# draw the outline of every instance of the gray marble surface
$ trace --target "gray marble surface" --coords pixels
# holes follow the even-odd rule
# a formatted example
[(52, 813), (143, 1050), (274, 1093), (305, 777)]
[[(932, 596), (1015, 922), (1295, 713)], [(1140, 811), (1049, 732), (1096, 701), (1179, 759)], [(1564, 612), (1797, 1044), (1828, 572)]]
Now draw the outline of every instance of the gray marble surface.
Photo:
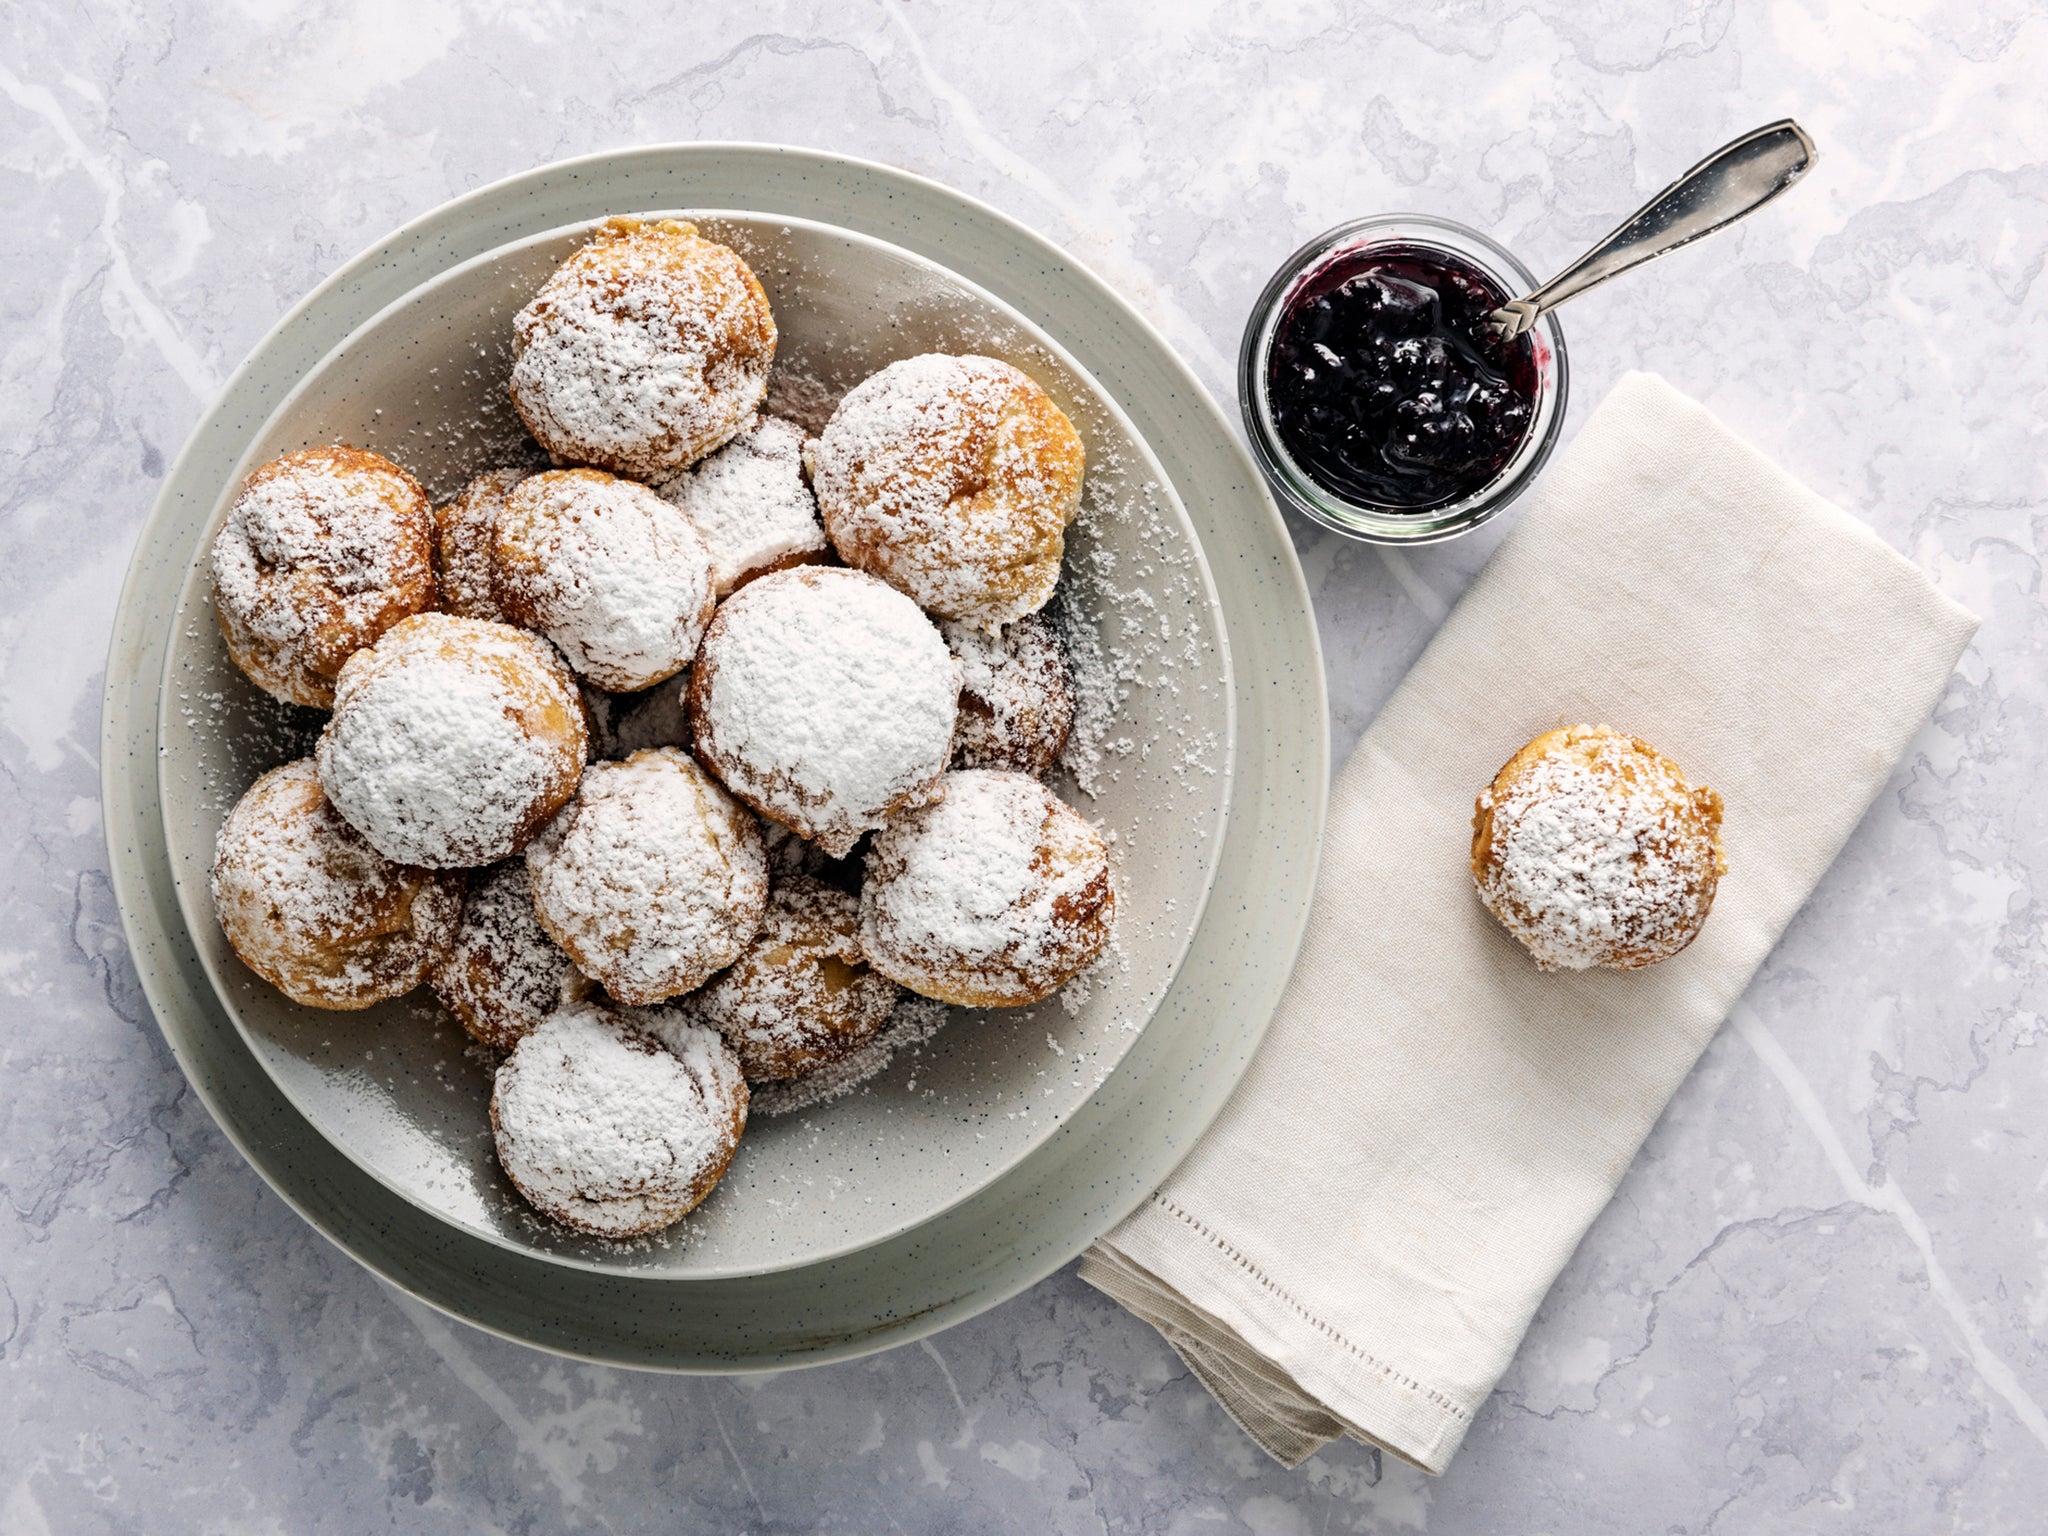
[[(514, 1531), (1805, 1532), (2037, 1531), (2048, 1503), (2047, 957), (2033, 880), (2048, 864), (2041, 574), (2048, 253), (2048, 13), (2033, 4), (1711, 0), (1315, 5), (566, 4), (559, 0), (263, 0), (181, 7), (43, 3), (0, 8), (0, 839), (0, 1192), (0, 1532)], [(381, 232), (467, 188), (551, 158), (617, 145), (690, 138), (789, 140), (884, 159), (959, 185), (1054, 236), (1131, 296), (1225, 399), (1240, 318), (1273, 264), (1309, 234), (1358, 212), (1420, 208), (1485, 226), (1549, 271), (1709, 146), (1793, 111), (1824, 149), (1810, 183), (1754, 223), (1639, 274), (1568, 311), (1579, 417), (1625, 367), (1657, 369), (1874, 525), (1986, 621), (1934, 719), (1673, 1105), (1558, 1287), (1449, 1475), (1434, 1481), (1347, 1443), (1286, 1474), (1243, 1439), (1155, 1336), (1067, 1274), (935, 1340), (841, 1367), (736, 1381), (670, 1379), (567, 1364), (479, 1334), (401, 1299), (306, 1229), (243, 1164), (186, 1089), (139, 996), (108, 889), (95, 764), (103, 647), (131, 542), (163, 470), (220, 380), (289, 303)], [(1499, 536), (1392, 559), (1297, 526), (1329, 664), (1337, 753), (1345, 752)]]

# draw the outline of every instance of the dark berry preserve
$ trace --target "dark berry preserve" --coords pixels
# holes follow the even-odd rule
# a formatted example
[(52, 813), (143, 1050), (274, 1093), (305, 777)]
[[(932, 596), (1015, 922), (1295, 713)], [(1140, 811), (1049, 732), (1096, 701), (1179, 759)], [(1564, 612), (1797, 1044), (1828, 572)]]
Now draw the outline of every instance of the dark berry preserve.
[(1386, 243), (1343, 250), (1315, 268), (1288, 294), (1273, 333), (1267, 376), (1268, 407), (1278, 438), (1300, 469), (1337, 495), (1399, 513), (1420, 513), (1460, 502), (1488, 485), (1513, 459), (1535, 420), (1540, 375), (1531, 335), (1503, 343), (1493, 338), (1484, 318), (1510, 298), (1487, 273), (1453, 252), (1410, 243)]

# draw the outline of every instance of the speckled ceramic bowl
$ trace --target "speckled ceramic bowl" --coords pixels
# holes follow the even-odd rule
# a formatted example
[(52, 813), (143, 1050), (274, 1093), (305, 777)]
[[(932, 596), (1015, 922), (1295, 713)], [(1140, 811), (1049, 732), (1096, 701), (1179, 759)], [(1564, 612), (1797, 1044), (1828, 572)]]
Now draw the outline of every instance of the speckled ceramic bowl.
[[(277, 327), (230, 382), (175, 465), (138, 548), (113, 638), (105, 719), (104, 788), (115, 879), (138, 968), (164, 1031), (202, 1098), (264, 1176), (324, 1233), (399, 1286), (484, 1328), (591, 1358), (674, 1369), (749, 1369), (837, 1357), (917, 1336), (990, 1305), (1056, 1268), (1136, 1202), (1180, 1158), (1227, 1098), (1279, 998), (1306, 915), (1326, 790), (1327, 730), (1314, 628), (1286, 533), (1220, 413), (1162, 341), (1114, 294), (1031, 233), (960, 195), (889, 168), (764, 146), (675, 146), (620, 153), (546, 168), (467, 196), (421, 219), (337, 273)], [(200, 609), (187, 605), (167, 631), (165, 616), (189, 589), (193, 558), (239, 463), (262, 456), (273, 407), (315, 365), (388, 306), (452, 267), (531, 236), (618, 210), (738, 205), (900, 242), (1011, 302), (1071, 348), (1077, 389), (1090, 377), (1157, 457), (1158, 485), (1178, 491), (1211, 561), (1234, 664), (1229, 686), (1241, 746), (1212, 896), (1187, 957), (1116, 1066), (1046, 1135), (965, 1197), (828, 1259), (741, 1275), (735, 1266), (665, 1271), (657, 1252), (630, 1266), (582, 1267), (433, 1214), (368, 1174), (315, 1129), (259, 1062), (212, 986), (199, 947), (214, 940), (180, 905), (166, 825), (184, 814), (188, 888), (199, 816), (167, 805), (155, 773), (159, 749), (177, 759), (177, 730), (204, 735), (163, 682), (178, 647), (198, 644)], [(225, 781), (192, 793), (231, 798)], [(402, 423), (377, 442), (399, 446)]]
[(831, 1259), (924, 1222), (999, 1176), (1055, 1131), (1117, 1065), (1164, 995), (1204, 909), (1225, 831), (1235, 734), (1228, 648), (1218, 602), (1195, 535), (1164, 472), (1117, 406), (1051, 339), (993, 296), (893, 244), (810, 221), (745, 213), (667, 210), (742, 252), (767, 288), (780, 336), (771, 404), (820, 429), (840, 395), (889, 362), (929, 351), (997, 355), (1037, 377), (1080, 429), (1090, 466), (1061, 589), (1071, 620), (1110, 662), (1099, 691), (1113, 715), (1090, 724), (1098, 765), (1060, 789), (1113, 839), (1119, 897), (1116, 956), (1073, 990), (1030, 1009), (955, 1013), (945, 1027), (852, 1095), (776, 1119), (756, 1111), (727, 1176), (697, 1212), (655, 1239), (624, 1245), (586, 1239), (534, 1216), (497, 1167), (487, 1112), (491, 1073), (427, 992), (344, 1015), (295, 1005), (237, 961), (214, 919), (205, 879), (219, 824), (256, 774), (304, 752), (323, 714), (276, 707), (232, 665), (214, 622), (207, 547), (248, 469), (287, 451), (341, 440), (400, 462), (443, 501), (480, 471), (532, 452), (507, 395), (512, 316), (590, 232), (583, 224), (515, 241), (436, 276), (378, 314), (312, 367), (250, 441), (196, 547), (173, 620), (160, 726), (162, 799), (174, 878), (202, 960), (255, 1055), (309, 1122), (389, 1189), (477, 1235), (564, 1264), (674, 1276), (746, 1275)]

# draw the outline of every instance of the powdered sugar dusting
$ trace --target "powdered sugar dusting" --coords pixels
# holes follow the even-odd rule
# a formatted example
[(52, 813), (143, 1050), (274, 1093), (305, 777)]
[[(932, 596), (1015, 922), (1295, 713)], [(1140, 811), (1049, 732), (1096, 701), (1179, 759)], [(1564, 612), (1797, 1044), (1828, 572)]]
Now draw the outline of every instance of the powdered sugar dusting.
[(894, 820), (878, 834), (870, 853), (861, 902), (861, 946), (877, 968), (918, 991), (956, 1001), (1001, 1005), (1035, 1001), (1065, 982), (1100, 951), (1112, 914), (1106, 850), (1100, 836), (1042, 785), (1024, 775), (967, 769), (946, 775), (944, 800)]
[(529, 873), (523, 859), (508, 859), (472, 877), (454, 943), (437, 960), (427, 975), (434, 992), (477, 1040), (499, 1049), (509, 1049), (558, 1006), (573, 968), (566, 953), (548, 937), (534, 910)]
[(673, 1222), (700, 1201), (728, 1164), (745, 1117), (747, 1092), (736, 1061), (713, 1032), (682, 1029), (660, 1043), (589, 1003), (564, 1005), (521, 1041), (497, 1074), (491, 1106), (499, 1157), (509, 1177), (537, 1209), (582, 1230), (613, 1237), (638, 1235)]
[(435, 509), (436, 551), (442, 601), (446, 611), (471, 618), (500, 622), (507, 621), (493, 591), (493, 549), (497, 516), (509, 492), (527, 475), (525, 470), (503, 467), (490, 470), (472, 480), (457, 497)]
[(1041, 776), (1057, 762), (1068, 737), (1076, 709), (1073, 687), (1057, 635), (1044, 618), (1030, 614), (995, 634), (950, 620), (940, 626), (947, 644), (961, 667), (961, 704), (954, 740), (953, 764), (958, 767), (1006, 769)]
[(239, 658), (260, 686), (292, 702), (324, 706), (330, 702), (332, 679), (348, 655), (400, 618), (431, 606), (435, 597), (428, 502), (418, 484), (393, 464), (360, 450), (337, 446), (304, 451), (267, 463), (251, 475), (212, 542), (211, 559), (216, 601)]
[(589, 464), (650, 479), (675, 474), (743, 428), (765, 395), (777, 335), (768, 305), (745, 262), (729, 248), (699, 239), (692, 225), (613, 220), (559, 268), (515, 318), (511, 394), (531, 433), (559, 462)]
[(796, 425), (774, 417), (764, 417), (691, 470), (662, 486), (661, 494), (681, 511), (711, 549), (715, 588), (722, 598), (750, 576), (824, 552), (827, 542), (803, 468), (804, 433)]
[(844, 569), (803, 567), (765, 577), (745, 587), (720, 608), (691, 677), (691, 707), (698, 748), (734, 791), (775, 819), (818, 841), (830, 854), (843, 855), (861, 833), (929, 793), (947, 762), (957, 705), (959, 672), (938, 631), (909, 599), (870, 577)]
[[(642, 1241), (652, 1269), (800, 1254), (815, 1234), (859, 1233), (909, 1186), (960, 1193), (1056, 1122), (1114, 1067), (1172, 976), (1159, 944), (1192, 924), (1200, 905), (1187, 897), (1216, 823), (1212, 797), (1195, 797), (1229, 761), (1220, 698), (1228, 686), (1198, 557), (1144, 453), (1123, 448), (1128, 431), (1110, 406), (1023, 331), (941, 273), (885, 279), (872, 319), (848, 303), (843, 253), (828, 238), (745, 215), (716, 225), (767, 280), (790, 348), (774, 369), (773, 408), (817, 432), (845, 391), (895, 357), (935, 351), (1005, 357), (1043, 383), (1087, 439), (1089, 463), (1081, 517), (1071, 529), (1053, 617), (1074, 654), (1083, 718), (1072, 731), (1057, 791), (1075, 803), (1098, 791), (1134, 896), (1120, 920), (1137, 946), (1120, 955), (1115, 946), (1044, 1005), (973, 1019), (940, 1036), (946, 1006), (910, 997), (884, 1032), (854, 1054), (799, 1081), (756, 1091), (757, 1112), (781, 1098), (794, 1110), (855, 1094), (836, 1114), (764, 1134), (739, 1170), (740, 1186), (695, 1219)], [(431, 358), (382, 400), (381, 427), (360, 425), (351, 401), (336, 393), (332, 429), (385, 446), (444, 495), (487, 466), (521, 461), (504, 385), (510, 357), (505, 322), (564, 247), (530, 253), (473, 347)], [(293, 735), (319, 723), (277, 711), (214, 676), (218, 648), (200, 636), (206, 666), (174, 681), (171, 769), (221, 809), (256, 768), (291, 754)], [(616, 699), (616, 737), (681, 740), (669, 706), (682, 691), (674, 681)], [(512, 1205), (509, 1189), (487, 1218), (532, 1243), (595, 1252)], [(821, 866), (818, 845), (781, 837), (787, 864), (854, 887), (858, 869)], [(390, 1098), (412, 1075), (411, 1046), (393, 1029), (378, 1037)], [(393, 1013), (426, 1026), (437, 1011), (424, 1001)], [(893, 1072), (874, 1080), (900, 1042)], [(455, 1030), (425, 1031), (448, 1043)]]
[(1669, 761), (1619, 732), (1577, 727), (1556, 733), (1545, 751), (1515, 760), (1479, 801), (1479, 816), (1492, 815), (1485, 856), (1476, 874), (1482, 898), (1545, 970), (1641, 965), (1675, 954), (1694, 936), (1710, 905), (1717, 874), (1718, 797), (1713, 797), (1710, 824), (1696, 795)]
[(763, 1084), (753, 1089), (750, 1112), (765, 1118), (775, 1118), (822, 1105), (846, 1096), (888, 1068), (899, 1055), (922, 1046), (942, 1029), (951, 1015), (945, 1004), (907, 992), (902, 995), (885, 1026), (873, 1039), (838, 1061), (790, 1082)]
[(983, 356), (928, 353), (895, 362), (858, 385), (843, 399), (822, 435), (806, 450), (825, 527), (835, 549), (848, 563), (887, 579), (933, 613), (993, 628), (1043, 607), (1058, 580), (1065, 527), (1075, 513), (1084, 475), (1080, 438), (1034, 380), (1009, 363)]
[(781, 881), (772, 892), (760, 933), (745, 956), (690, 997), (690, 1007), (698, 1021), (718, 1031), (734, 1049), (750, 1082), (796, 1078), (849, 1054), (873, 1036), (887, 1021), (902, 988), (870, 970), (859, 946), (857, 899), (820, 881), (799, 876)]
[[(1214, 732), (1193, 727), (1198, 706), (1207, 713), (1223, 689), (1204, 616), (1207, 603), (1193, 554), (1168, 520), (1157, 483), (1132, 478), (1130, 466), (1102, 453), (1091, 470), (1058, 593), (1047, 613), (1070, 669), (1075, 699), (1074, 719), (1059, 762), (1083, 793), (1094, 798), (1121, 778), (1126, 762), (1174, 781), (1190, 803), (1209, 793), (1227, 758), (1228, 744)], [(1121, 553), (1107, 536), (1116, 523), (1124, 525)], [(1143, 712), (1133, 712), (1132, 699), (1149, 694)], [(1148, 722), (1143, 733), (1133, 733), (1134, 714)]]
[(1019, 370), (992, 358), (931, 353), (899, 360), (871, 376), (846, 395), (808, 454), (822, 493), (844, 502), (849, 518), (870, 510), (921, 536), (942, 537), (948, 530), (943, 514), (962, 486), (955, 466), (978, 467), (982, 455), (971, 443), (975, 437), (988, 435), (1005, 402), (1017, 386)]
[(673, 676), (689, 662), (712, 614), (712, 556), (703, 539), (676, 508), (643, 486), (595, 470), (548, 472), (523, 481), (511, 492), (497, 518), (494, 592), (507, 613), (553, 639), (577, 674), (611, 691), (638, 691)]
[(649, 1005), (690, 990), (739, 957), (758, 929), (767, 896), (766, 858), (753, 818), (687, 755), (672, 747), (638, 753), (624, 762), (592, 764), (575, 799), (527, 849), (535, 906), (542, 923), (581, 968), (623, 1003)]
[(314, 762), (308, 757), (274, 769), (249, 789), (220, 828), (210, 875), (210, 894), (224, 930), (243, 961), (299, 1001), (330, 1008), (359, 1008), (416, 987), (431, 961), (454, 937), (462, 900), (461, 876), (433, 874), (387, 861), (339, 816), (321, 789)]
[(428, 613), (404, 621), (346, 665), (337, 688), (336, 708), (316, 748), (321, 780), (341, 814), (388, 858), (438, 868), (480, 865), (509, 855), (574, 790), (588, 745), (581, 707), (571, 679), (545, 641), (509, 626)]

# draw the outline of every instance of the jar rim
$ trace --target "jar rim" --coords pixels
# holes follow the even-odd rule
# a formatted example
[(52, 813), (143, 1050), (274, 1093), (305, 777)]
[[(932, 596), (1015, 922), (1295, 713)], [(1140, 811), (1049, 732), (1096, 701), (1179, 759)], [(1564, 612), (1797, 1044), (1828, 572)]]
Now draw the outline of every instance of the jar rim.
[(1479, 527), (1522, 494), (1546, 462), (1561, 431), (1568, 386), (1568, 366), (1563, 335), (1553, 310), (1540, 315), (1533, 328), (1538, 364), (1536, 411), (1527, 436), (1498, 474), (1466, 498), (1437, 508), (1410, 513), (1354, 501), (1324, 487), (1297, 464), (1280, 439), (1267, 394), (1267, 365), (1280, 315), (1299, 284), (1341, 255), (1371, 245), (1411, 244), (1438, 250), (1474, 263), (1512, 296), (1535, 288), (1535, 277), (1509, 250), (1483, 233), (1448, 219), (1426, 214), (1382, 214), (1355, 219), (1327, 230), (1293, 252), (1268, 281), (1250, 313), (1239, 352), (1239, 397), (1248, 440), (1269, 487), (1292, 509), (1335, 531), (1366, 542), (1411, 546), (1445, 541)]

